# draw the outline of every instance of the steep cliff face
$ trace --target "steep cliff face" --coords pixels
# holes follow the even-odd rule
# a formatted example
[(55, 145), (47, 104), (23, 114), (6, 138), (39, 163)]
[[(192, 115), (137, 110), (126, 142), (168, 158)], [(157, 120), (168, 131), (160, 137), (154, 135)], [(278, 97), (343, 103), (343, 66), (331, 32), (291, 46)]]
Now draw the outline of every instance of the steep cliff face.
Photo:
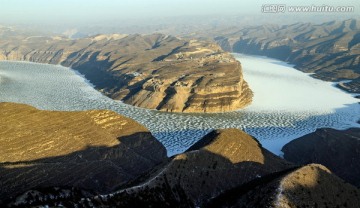
[(33, 188), (56, 186), (68, 186), (92, 190), (96, 193), (103, 193), (111, 191), (137, 177), (167, 159), (165, 148), (151, 134), (146, 128), (132, 120), (110, 111), (100, 110), (77, 112), (62, 112), (42, 111), (26, 105), (10, 103), (0, 103), (0, 182), (1, 186), (0, 193), (0, 202), (20, 193)]
[(169, 36), (159, 34), (147, 35), (124, 35), (115, 34), (111, 35), (100, 35), (87, 38), (72, 40), (60, 37), (26, 37), (22, 35), (3, 38), (0, 41), (0, 60), (10, 60), (29, 61), (41, 63), (58, 64), (74, 68), (87, 77), (101, 92), (112, 98), (121, 100), (128, 104), (140, 107), (175, 112), (221, 112), (234, 110), (242, 108), (250, 103), (252, 98), (252, 93), (243, 77), (240, 63), (229, 54), (225, 52), (217, 45), (209, 42), (194, 40), (184, 40)]
[(224, 50), (229, 51), (252, 54), (263, 55), (283, 60), (295, 65), (296, 68), (307, 73), (314, 73), (312, 76), (316, 78), (328, 81), (333, 81), (352, 80), (348, 82), (341, 83), (337, 86), (350, 92), (360, 92), (360, 31), (360, 20), (350, 19), (343, 21), (334, 21), (325, 23), (318, 25), (307, 23), (298, 23), (290, 25), (267, 25), (242, 28), (235, 32), (228, 33), (224, 31), (215, 38), (216, 42), (221, 45)]

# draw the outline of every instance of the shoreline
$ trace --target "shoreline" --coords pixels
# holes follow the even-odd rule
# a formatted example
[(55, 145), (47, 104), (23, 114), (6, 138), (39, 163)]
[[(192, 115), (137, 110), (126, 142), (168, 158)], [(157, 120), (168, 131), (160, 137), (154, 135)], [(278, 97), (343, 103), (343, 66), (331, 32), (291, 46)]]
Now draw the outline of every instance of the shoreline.
[[(60, 65), (42, 64), (44, 67), (30, 67), (35, 69), (40, 68), (35, 74), (42, 73), (40, 69), (44, 70), (44, 77), (52, 76), (44, 80), (48, 83), (55, 84), (60, 81), (70, 81), (63, 86), (52, 90), (53, 86), (46, 86), (51, 89), (44, 89), (42, 82), (44, 78), (31, 76), (24, 83), (16, 82), (7, 84), (14, 85), (13, 89), (21, 89), (15, 85), (27, 86), (24, 92), (16, 91), (16, 94), (7, 94), (6, 84), (3, 90), (3, 96), (0, 100), (10, 102), (19, 101), (42, 109), (51, 110), (58, 110), (75, 111), (90, 109), (108, 109), (136, 120), (148, 128), (158, 140), (162, 142), (166, 147), (170, 156), (181, 152), (185, 150), (203, 136), (213, 129), (226, 128), (237, 128), (245, 131), (259, 140), (266, 148), (279, 155), (283, 145), (299, 136), (313, 132), (318, 128), (322, 128), (327, 127), (331, 128), (344, 129), (352, 127), (358, 127), (356, 113), (359, 109), (358, 104), (350, 106), (346, 106), (340, 111), (331, 110), (328, 105), (324, 112), (310, 112), (305, 109), (302, 111), (292, 109), (282, 108), (252, 108), (251, 105), (242, 110), (223, 113), (175, 113), (152, 110), (137, 107), (117, 101), (105, 96), (100, 92), (89, 85), (83, 77), (78, 75), (75, 70)], [(55, 66), (68, 69), (65, 76), (61, 69), (52, 72), (46, 68)], [(32, 69), (23, 69), (15, 70), (16, 74), (23, 74)], [(73, 85), (77, 92), (65, 92), (63, 92)], [(51, 93), (52, 98), (48, 99), (45, 95)], [(341, 92), (342, 95), (350, 97), (347, 93)], [(18, 63), (23, 63), (25, 68), (27, 65), (23, 62), (18, 60)], [(305, 74), (295, 69), (294, 71), (301, 74)], [(28, 92), (26, 90), (30, 90), (36, 86), (36, 89)], [(322, 81), (310, 77), (317, 82)], [(30, 62), (33, 66), (38, 63)], [(77, 85), (85, 89), (78, 89)], [(271, 77), (269, 81), (275, 81)], [(267, 88), (266, 84), (261, 87)], [(338, 89), (331, 86), (331, 89)], [(270, 67), (279, 65), (269, 65)], [(36, 80), (36, 82), (31, 81), (31, 79)], [(41, 97), (38, 97), (40, 92)]]
[[(337, 86), (340, 85), (340, 84), (352, 82), (353, 80), (346, 79), (339, 81), (329, 81), (321, 79), (311, 76), (312, 75), (316, 75), (316, 73), (314, 72), (307, 73), (296, 68), (296, 64), (291, 63), (284, 60), (278, 59), (263, 55), (251, 54), (241, 53), (231, 52), (232, 55), (242, 55), (250, 57), (254, 57), (264, 59), (271, 59), (271, 60), (284, 62), (286, 66), (290, 67), (296, 70), (305, 74), (314, 79), (319, 80), (330, 83), (332, 83), (335, 88), (339, 89), (344, 92), (348, 94), (353, 96), (355, 98), (359, 96), (360, 96), (360, 93), (353, 93), (346, 90), (343, 88)], [(360, 97), (358, 98), (359, 100), (360, 98)]]

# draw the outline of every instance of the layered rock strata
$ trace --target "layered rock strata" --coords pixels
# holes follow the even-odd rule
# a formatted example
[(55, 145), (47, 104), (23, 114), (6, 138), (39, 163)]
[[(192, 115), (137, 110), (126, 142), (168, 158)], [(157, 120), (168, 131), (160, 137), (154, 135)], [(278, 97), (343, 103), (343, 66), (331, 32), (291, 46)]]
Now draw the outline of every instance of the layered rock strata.
[(12, 36), (7, 36), (0, 39), (0, 60), (7, 60), (28, 61), (40, 63), (59, 64), (73, 68), (83, 74), (104, 94), (114, 99), (121, 100), (128, 104), (144, 108), (173, 112), (221, 112), (230, 111), (242, 108), (249, 104), (252, 99), (252, 93), (242, 75), (241, 64), (228, 53), (223, 51), (219, 46), (211, 42), (195, 40), (185, 40), (170, 36), (160, 34), (146, 35), (122, 35), (118, 34), (108, 35), (100, 35), (76, 40), (59, 37), (53, 37), (33, 36), (27, 37), (22, 34)]

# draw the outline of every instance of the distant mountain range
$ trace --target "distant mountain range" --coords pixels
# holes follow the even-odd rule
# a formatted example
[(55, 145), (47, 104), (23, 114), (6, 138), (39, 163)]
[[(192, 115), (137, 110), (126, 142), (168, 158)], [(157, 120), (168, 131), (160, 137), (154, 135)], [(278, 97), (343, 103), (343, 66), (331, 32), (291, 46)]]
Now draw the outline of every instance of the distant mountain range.
[(342, 82), (337, 86), (349, 92), (360, 93), (360, 20), (350, 19), (343, 21), (334, 21), (321, 24), (299, 23), (288, 25), (266, 25), (243, 28), (219, 31), (216, 37), (214, 37), (215, 41), (220, 44), (224, 50), (233, 52), (262, 55), (283, 60), (295, 65), (295, 68), (308, 73), (313, 73), (313, 77), (328, 81), (339, 81), (350, 80), (350, 82)]

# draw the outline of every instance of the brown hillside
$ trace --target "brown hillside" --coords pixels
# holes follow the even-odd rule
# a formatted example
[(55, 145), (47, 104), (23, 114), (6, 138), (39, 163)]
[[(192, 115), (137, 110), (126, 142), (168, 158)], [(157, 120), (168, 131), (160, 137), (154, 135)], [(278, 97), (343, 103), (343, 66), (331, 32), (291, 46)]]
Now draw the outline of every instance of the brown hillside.
[(144, 108), (175, 112), (219, 112), (230, 111), (242, 108), (250, 103), (252, 99), (252, 93), (242, 75), (241, 64), (230, 54), (224, 51), (214, 43), (196, 40), (186, 40), (161, 34), (143, 35), (123, 35), (117, 34), (96, 36), (74, 40), (61, 37), (27, 36), (22, 34), (1, 37), (1, 32), (4, 28), (0, 29), (0, 60), (8, 60), (29, 61), (41, 63), (58, 64), (70, 67), (85, 75), (100, 91), (111, 98), (121, 100), (128, 104)]
[(260, 144), (252, 137), (237, 129), (215, 130), (204, 138), (189, 151), (179, 155), (175, 156), (171, 162), (163, 168), (153, 173), (149, 178), (139, 185), (122, 190), (113, 195), (95, 199), (96, 203), (100, 203), (106, 206), (130, 207), (135, 206), (164, 206), (185, 207), (200, 206), (206, 202), (211, 198), (216, 196), (225, 191), (248, 182), (264, 175), (293, 167), (292, 165), (262, 148)]
[(284, 146), (282, 150), (284, 153), (284, 158), (295, 163), (301, 164), (314, 163), (318, 163), (323, 165), (330, 169), (334, 173), (346, 181), (360, 188), (360, 128), (351, 128), (346, 130), (324, 129), (319, 129), (314, 132), (294, 140)]
[(10, 103), (0, 103), (0, 182), (1, 186), (0, 193), (0, 198), (4, 199), (33, 188), (47, 186), (70, 186), (93, 190), (97, 192), (108, 192), (142, 174), (167, 158), (165, 149), (151, 134), (147, 129), (133, 120), (119, 115), (111, 111), (99, 110), (76, 112), (64, 112), (42, 111), (26, 105)]

